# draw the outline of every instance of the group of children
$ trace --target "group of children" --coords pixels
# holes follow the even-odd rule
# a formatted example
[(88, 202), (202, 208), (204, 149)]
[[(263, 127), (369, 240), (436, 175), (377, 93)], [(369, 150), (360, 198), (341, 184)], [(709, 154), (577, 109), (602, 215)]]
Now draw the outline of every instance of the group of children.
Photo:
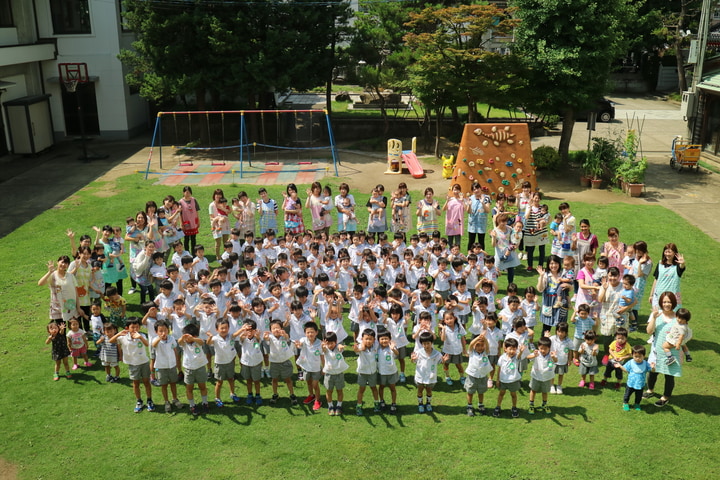
[[(202, 245), (195, 245), (192, 256), (179, 240), (171, 243), (172, 253), (152, 255), (151, 275), (160, 294), (142, 306), (143, 317), (126, 317), (126, 302), (113, 286), (104, 291), (106, 317), (99, 302), (93, 303), (90, 329), (109, 383), (118, 381), (120, 360), (127, 364), (136, 400), (135, 411), (153, 411), (152, 386), (161, 388), (166, 413), (182, 407), (176, 384), (183, 382), (191, 412), (196, 415), (209, 410), (208, 379), (214, 379), (214, 404), (223, 408), (222, 387), (227, 383), (232, 403), (243, 402), (235, 388), (237, 357), (247, 390), (245, 405), (262, 405), (262, 377), (271, 378), (272, 394), (270, 404), (278, 403), (280, 381), (287, 386), (291, 406), (299, 403), (292, 376), (307, 383), (308, 394), (302, 401), (316, 411), (322, 409), (321, 380), (329, 415), (342, 415), (349, 343), (357, 360), (357, 396), (354, 413), (364, 415), (364, 393), (369, 386), (375, 412), (398, 410), (396, 384), (405, 383), (407, 358), (414, 364), (418, 412), (433, 412), (432, 395), (442, 364), (445, 383), (453, 385), (449, 367), (454, 364), (467, 397), (466, 415), (489, 414), (500, 416), (504, 395), (510, 391), (512, 417), (520, 416), (516, 401), (524, 371), (530, 368), (528, 413), (549, 412), (548, 394), (563, 394), (563, 380), (572, 362), (579, 368), (580, 386), (595, 389), (599, 350), (590, 305), (580, 305), (570, 318), (577, 328), (570, 339), (568, 322), (558, 324), (554, 335), (534, 336), (538, 313), (535, 287), (529, 286), (520, 298), (517, 285), (510, 283), (505, 298), (497, 298), (499, 272), (481, 244), (475, 242), (465, 256), (456, 242), (451, 247), (439, 232), (410, 235), (395, 233), (391, 242), (385, 233), (344, 232), (277, 236), (272, 229), (266, 229), (261, 238), (235, 227), (216, 268), (211, 270)], [(618, 327), (606, 364), (602, 386), (615, 374), (617, 390), (624, 371), (629, 374), (624, 406), (648, 370), (644, 347), (627, 345), (628, 330)], [(88, 367), (87, 340), (75, 318), (66, 325), (49, 322), (47, 343), (52, 343), (57, 379), (60, 362), (82, 357)], [(496, 386), (498, 390), (496, 407), (486, 410), (484, 394)], [(627, 307), (635, 303), (631, 287), (623, 300)], [(197, 384), (201, 398), (197, 403), (193, 393)], [(541, 405), (535, 405), (537, 392), (541, 394)], [(342, 320), (347, 306), (349, 323)], [(147, 400), (142, 400), (141, 383)]]

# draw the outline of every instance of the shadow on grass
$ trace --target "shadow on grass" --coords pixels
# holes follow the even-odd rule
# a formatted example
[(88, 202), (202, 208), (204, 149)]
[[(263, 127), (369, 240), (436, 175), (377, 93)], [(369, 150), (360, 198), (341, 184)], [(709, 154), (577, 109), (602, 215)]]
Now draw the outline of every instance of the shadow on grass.
[(642, 408), (649, 413), (658, 413), (667, 410), (678, 416), (679, 414), (673, 407), (698, 414), (704, 414), (714, 416), (720, 415), (720, 403), (717, 396), (710, 395), (690, 394), (684, 394), (682, 395), (673, 395), (668, 404), (664, 407), (656, 407), (652, 405)]
[(93, 383), (100, 385), (106, 383), (106, 382), (100, 380), (88, 372), (88, 373), (76, 371), (74, 373), (71, 371), (72, 376), (69, 380), (76, 384), (80, 384)]

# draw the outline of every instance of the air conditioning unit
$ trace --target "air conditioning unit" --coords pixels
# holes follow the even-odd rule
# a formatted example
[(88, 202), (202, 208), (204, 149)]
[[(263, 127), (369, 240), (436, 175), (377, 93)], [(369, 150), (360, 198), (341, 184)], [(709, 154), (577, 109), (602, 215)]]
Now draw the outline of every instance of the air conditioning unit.
[(681, 113), (684, 119), (695, 117), (696, 113), (697, 97), (697, 93), (692, 91), (686, 91), (682, 93)]

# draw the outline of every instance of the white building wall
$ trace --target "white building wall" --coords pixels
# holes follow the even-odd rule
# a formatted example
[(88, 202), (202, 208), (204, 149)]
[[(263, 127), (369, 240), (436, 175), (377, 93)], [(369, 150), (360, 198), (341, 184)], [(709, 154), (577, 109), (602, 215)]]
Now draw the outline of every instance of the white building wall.
[(89, 75), (98, 78), (95, 85), (99, 124), (101, 137), (124, 139), (146, 127), (146, 102), (137, 95), (130, 95), (128, 88), (124, 81), (123, 68), (117, 57), (120, 50), (121, 37), (133, 35), (121, 32), (119, 7), (117, 0), (90, 0), (89, 5), (91, 24), (91, 34), (54, 35), (49, 1), (37, 0), (38, 24), (41, 38), (55, 38), (57, 42), (58, 57), (56, 61), (42, 62), (47, 92), (52, 94), (51, 104), (56, 135), (65, 136), (65, 128), (61, 96), (63, 85), (54, 82), (58, 75), (58, 63), (87, 63)]

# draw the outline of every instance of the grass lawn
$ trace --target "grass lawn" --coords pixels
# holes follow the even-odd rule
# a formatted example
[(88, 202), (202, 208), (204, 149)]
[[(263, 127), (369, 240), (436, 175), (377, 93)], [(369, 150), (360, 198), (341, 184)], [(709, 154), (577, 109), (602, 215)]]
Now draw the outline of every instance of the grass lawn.
[[(47, 288), (36, 286), (48, 260), (70, 252), (65, 229), (90, 234), (92, 225), (120, 224), (152, 198), (157, 201), (170, 193), (180, 197), (181, 188), (154, 186), (137, 175), (111, 182), (94, 182), (0, 241), (2, 335), (0, 339), (0, 433), (0, 458), (17, 466), (20, 478), (240, 478), (378, 478), (556, 478), (716, 478), (720, 467), (719, 333), (711, 327), (720, 320), (717, 308), (712, 304), (717, 289), (711, 275), (720, 269), (719, 245), (672, 212), (658, 206), (572, 204), (577, 219), (589, 218), (601, 240), (608, 226), (618, 226), (623, 241), (647, 240), (652, 258), (658, 260), (663, 243), (677, 242), (689, 266), (683, 281), (683, 304), (692, 311), (695, 337), (689, 344), (695, 361), (685, 367), (670, 404), (661, 410), (644, 400), (642, 412), (622, 412), (622, 392), (579, 390), (577, 368), (566, 377), (566, 395), (549, 397), (553, 414), (527, 415), (527, 389), (519, 394), (520, 419), (509, 419), (509, 395), (503, 418), (465, 417), (465, 395), (457, 381), (450, 387), (439, 383), (433, 398), (434, 414), (417, 415), (413, 384), (399, 386), (400, 416), (367, 413), (361, 418), (355, 416), (354, 354), (349, 353), (344, 417), (329, 417), (324, 410), (315, 414), (304, 406), (291, 408), (284, 387), (277, 407), (230, 406), (193, 419), (187, 409), (177, 414), (132, 412), (134, 401), (125, 366), (121, 368), (122, 384), (106, 384), (101, 366), (78, 370), (71, 380), (53, 381), (49, 346), (44, 345), (49, 296)], [(195, 193), (204, 211), (213, 188), (197, 188)], [(212, 252), (212, 242), (204, 215), (200, 241)], [(522, 271), (516, 281), (521, 289), (535, 283), (536, 277)], [(254, 185), (223, 187), (228, 197), (242, 190), (257, 191)], [(127, 296), (131, 312), (138, 310), (138, 295)], [(497, 390), (486, 393), (485, 404), (494, 407)], [(643, 343), (648, 335), (632, 334), (631, 344)], [(270, 383), (263, 383), (263, 397), (270, 398)], [(279, 186), (270, 189), (271, 197), (281, 199)], [(649, 311), (645, 299), (641, 312), (642, 324)], [(358, 194), (355, 199), (363, 205), (368, 195)], [(305, 383), (298, 384), (298, 395), (305, 394)], [(154, 398), (160, 404), (161, 394), (156, 388)], [(242, 397), (245, 390), (241, 384), (236, 391)], [(559, 201), (549, 202), (553, 213)], [(360, 212), (360, 225), (368, 217)], [(368, 390), (365, 405), (372, 401)]]

